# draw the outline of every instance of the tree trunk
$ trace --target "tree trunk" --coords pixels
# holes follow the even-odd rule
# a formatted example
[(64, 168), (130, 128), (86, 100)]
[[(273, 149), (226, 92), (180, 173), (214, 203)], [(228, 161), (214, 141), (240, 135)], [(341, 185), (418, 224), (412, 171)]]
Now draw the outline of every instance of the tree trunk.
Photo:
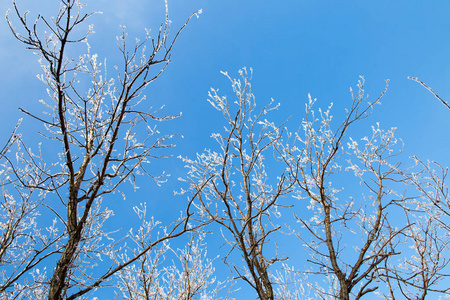
[(81, 238), (81, 231), (80, 224), (78, 224), (78, 204), (77, 202), (78, 186), (74, 187), (73, 184), (70, 184), (69, 191), (69, 198), (67, 216), (67, 227), (69, 239), (59, 260), (54, 271), (50, 285), (50, 289), (48, 299), (51, 300), (61, 300), (66, 286), (66, 280), (67, 274), (74, 257)]
[(50, 289), (48, 299), (51, 300), (62, 300), (62, 294), (66, 284), (66, 279), (68, 271), (77, 248), (80, 240), (81, 235), (79, 232), (75, 232), (75, 234), (69, 234), (69, 240), (56, 266), (50, 285)]

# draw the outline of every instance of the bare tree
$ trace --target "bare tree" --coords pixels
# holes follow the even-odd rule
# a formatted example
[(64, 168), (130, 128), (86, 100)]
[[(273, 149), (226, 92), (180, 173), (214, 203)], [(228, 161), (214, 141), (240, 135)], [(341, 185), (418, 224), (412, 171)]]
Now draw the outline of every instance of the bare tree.
[[(160, 116), (157, 109), (149, 109), (143, 93), (146, 87), (160, 76), (170, 61), (172, 49), (180, 33), (197, 12), (191, 15), (183, 26), (170, 38), (170, 22), (167, 10), (167, 1), (165, 19), (154, 37), (147, 31), (145, 38), (130, 49), (127, 47), (125, 28), (118, 38), (118, 47), (123, 59), (122, 66), (117, 68), (117, 79), (108, 76), (105, 62), (101, 62), (96, 54), (92, 54), (87, 39), (93, 28), (85, 25), (92, 13), (84, 13), (84, 4), (76, 0), (61, 0), (58, 14), (51, 19), (40, 15), (31, 23), (27, 18), (28, 12), (22, 13), (14, 1), (13, 9), (20, 25), (18, 29), (12, 23), (9, 10), (6, 17), (11, 31), (18, 40), (38, 55), (43, 71), (39, 78), (48, 88), (49, 101), (40, 100), (47, 110), (42, 114), (21, 110), (44, 126), (46, 131), (43, 135), (47, 144), (60, 149), (59, 160), (53, 161), (40, 152), (35, 154), (25, 147), (19, 148), (15, 158), (4, 156), (7, 161), (3, 169), (13, 181), (21, 204), (14, 206), (19, 201), (4, 190), (3, 195), (2, 209), (11, 214), (2, 227), (2, 263), (15, 262), (3, 272), (1, 290), (5, 295), (16, 290), (18, 279), (30, 270), (39, 271), (35, 266), (48, 257), (57, 261), (48, 277), (41, 272), (39, 298), (44, 298), (47, 292), (49, 299), (73, 299), (97, 288), (117, 272), (137, 260), (158, 244), (192, 229), (188, 224), (190, 214), (189, 209), (165, 231), (165, 235), (148, 242), (148, 246), (124, 261), (116, 261), (121, 247), (109, 242), (109, 234), (101, 227), (112, 214), (102, 203), (110, 194), (120, 192), (120, 185), (126, 181), (135, 186), (135, 176), (143, 174), (159, 182), (164, 178), (150, 172), (147, 165), (151, 159), (166, 158), (167, 154), (157, 155), (155, 150), (173, 147), (170, 141), (174, 135), (161, 135), (155, 127), (155, 121), (169, 121), (178, 116)], [(35, 230), (36, 208), (41, 202), (57, 217), (45, 234)], [(112, 257), (111, 265), (104, 270), (101, 276), (94, 276), (91, 269), (102, 256)], [(85, 45), (88, 51), (76, 57), (68, 55), (80, 47), (76, 45)], [(10, 256), (20, 243), (24, 256)], [(20, 223), (27, 225), (20, 227), (22, 232), (9, 230)], [(60, 204), (47, 202), (56, 197)], [(37, 193), (37, 200), (33, 201), (31, 195)], [(32, 297), (28, 294), (19, 297)]]
[[(336, 125), (332, 122), (331, 107), (323, 111), (319, 109), (317, 114), (313, 109), (315, 102), (310, 96), (306, 108), (306, 115), (299, 130), (294, 133), (289, 133), (285, 146), (279, 149), (280, 157), (285, 162), (291, 177), (295, 182), (299, 199), (309, 200), (310, 214), (296, 212), (296, 218), (302, 226), (302, 231), (295, 231), (310, 253), (310, 266), (305, 272), (314, 280), (319, 274), (329, 279), (328, 285), (331, 290), (309, 283), (325, 299), (358, 299), (378, 289), (378, 270), (389, 257), (400, 254), (396, 247), (400, 241), (399, 234), (407, 228), (401, 227), (397, 230), (388, 214), (397, 208), (394, 201), (395, 190), (392, 186), (399, 176), (396, 166), (396, 155), (402, 151), (396, 146), (397, 140), (394, 136), (394, 129), (385, 131), (376, 126), (372, 127), (372, 135), (363, 138), (361, 142), (347, 137), (352, 126), (370, 115), (374, 106), (378, 104), (385, 91), (376, 99), (368, 102), (364, 92), (364, 78), (360, 80), (357, 92), (352, 94), (353, 101), (343, 120)], [(355, 181), (345, 174), (352, 173), (359, 179), (359, 186), (350, 184)]]
[[(273, 279), (269, 270), (270, 266), (283, 259), (276, 252), (267, 250), (270, 238), (282, 228), (274, 222), (279, 215), (280, 197), (290, 192), (290, 186), (282, 173), (279, 177), (270, 177), (265, 167), (266, 155), (273, 153), (273, 146), (281, 139), (282, 129), (265, 119), (267, 113), (276, 108), (271, 102), (260, 110), (256, 110), (255, 98), (251, 90), (251, 73), (244, 68), (240, 71), (241, 79), (233, 79), (226, 73), (222, 73), (230, 80), (235, 99), (230, 101), (226, 96), (220, 96), (217, 90), (211, 89), (208, 100), (215, 109), (222, 113), (226, 121), (225, 134), (215, 133), (213, 137), (219, 146), (218, 152), (210, 150), (198, 155), (195, 160), (183, 158), (189, 171), (189, 176), (186, 180), (190, 185), (189, 192), (197, 195), (197, 199), (194, 203), (203, 217), (218, 224), (230, 251), (223, 259), (235, 274), (250, 285), (256, 292), (260, 299), (274, 299)], [(229, 257), (236, 252), (243, 258), (244, 265)], [(277, 180), (274, 186), (269, 183), (273, 180)]]
[[(449, 290), (438, 286), (446, 276), (448, 235), (442, 235), (445, 221), (440, 225), (434, 221), (446, 215), (447, 209), (439, 206), (447, 199), (447, 188), (442, 184), (447, 171), (438, 176), (426, 165), (420, 173), (410, 173), (411, 168), (402, 169), (401, 158), (402, 146), (394, 135), (396, 129), (382, 130), (379, 124), (372, 126), (372, 134), (359, 140), (349, 137), (352, 128), (370, 115), (386, 91), (373, 101), (368, 101), (364, 91), (364, 78), (359, 82), (357, 93), (352, 92), (352, 104), (340, 123), (332, 120), (331, 109), (314, 111), (315, 100), (310, 97), (306, 107), (306, 115), (299, 130), (293, 133), (285, 130), (286, 138), (282, 139), (284, 130), (263, 118), (274, 106), (265, 106), (257, 114), (255, 100), (251, 91), (250, 76), (244, 68), (238, 81), (225, 74), (231, 82), (236, 99), (234, 109), (226, 96), (221, 96), (212, 88), (209, 102), (224, 115), (226, 121), (225, 134), (212, 134), (220, 147), (220, 151), (208, 150), (195, 159), (183, 158), (189, 170), (187, 181), (190, 185), (188, 191), (199, 198), (194, 202), (203, 217), (218, 224), (230, 249), (224, 260), (238, 278), (243, 279), (254, 289), (260, 299), (305, 299), (309, 297), (320, 299), (358, 299), (373, 293), (392, 299), (399, 297), (411, 299), (423, 299), (431, 292), (445, 293)], [(277, 248), (270, 241), (275, 240), (282, 227), (274, 221), (280, 216), (280, 196), (289, 195), (302, 200), (294, 206), (295, 218), (302, 227), (298, 230), (291, 223), (287, 224), (294, 234), (302, 241), (310, 255), (309, 266), (303, 273), (285, 263), (280, 267), (269, 269), (276, 261), (287, 259), (279, 257), (276, 250), (269, 257), (267, 247)], [(265, 154), (269, 150), (275, 151), (276, 157), (285, 167), (274, 166), (282, 176), (269, 178), (266, 169), (268, 160)], [(244, 260), (243, 268), (233, 256), (237, 251)], [(417, 187), (419, 194), (411, 195), (410, 188), (405, 189), (405, 185)], [(438, 195), (439, 200), (425, 199), (431, 195)], [(432, 213), (431, 206), (439, 208), (440, 213)], [(427, 208), (423, 207), (423, 203), (433, 203)], [(319, 284), (321, 276), (327, 284)], [(277, 163), (270, 160), (271, 167)]]

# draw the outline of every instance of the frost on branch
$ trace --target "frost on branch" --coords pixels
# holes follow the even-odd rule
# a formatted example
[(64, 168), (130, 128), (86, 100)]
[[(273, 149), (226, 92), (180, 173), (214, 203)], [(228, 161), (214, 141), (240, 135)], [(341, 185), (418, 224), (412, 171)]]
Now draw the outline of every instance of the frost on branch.
[[(206, 234), (192, 232), (187, 235), (186, 247), (179, 249), (172, 248), (168, 239), (156, 245), (152, 251), (147, 252), (138, 259), (138, 263), (126, 267), (116, 274), (118, 294), (124, 299), (171, 299), (175, 300), (184, 299), (220, 299), (216, 293), (222, 289), (223, 284), (217, 281), (214, 272), (213, 261), (207, 258), (207, 248), (204, 239)], [(145, 204), (134, 208), (142, 224), (137, 232), (130, 231), (129, 238), (132, 243), (124, 254), (119, 257), (122, 262), (127, 262), (131, 257), (135, 257), (153, 242), (159, 238), (158, 228), (159, 222), (146, 220), (146, 214), (147, 210)]]
[[(358, 142), (348, 136), (354, 124), (369, 116), (385, 91), (376, 100), (368, 101), (364, 91), (364, 78), (360, 79), (356, 93), (351, 88), (352, 103), (342, 120), (334, 120), (331, 113), (332, 104), (325, 110), (320, 109), (314, 110), (317, 101), (309, 95), (305, 115), (297, 132), (287, 134), (287, 138), (278, 149), (280, 159), (284, 162), (295, 185), (297, 198), (309, 209), (308, 214), (296, 209), (295, 215), (301, 229), (291, 229), (300, 238), (310, 255), (308, 266), (304, 272), (310, 280), (315, 281), (325, 277), (329, 279), (330, 290), (316, 289), (334, 299), (342, 299), (359, 298), (378, 289), (379, 270), (389, 258), (399, 254), (396, 248), (406, 227), (397, 228), (391, 225), (391, 217), (397, 207), (391, 198), (394, 193), (389, 184), (399, 179), (400, 175), (396, 168), (395, 158), (402, 149), (397, 149), (394, 129), (383, 131), (378, 126), (372, 128), (373, 136)], [(351, 180), (345, 181), (347, 171), (355, 174), (361, 182), (362, 193), (355, 193)], [(310, 282), (310, 288), (315, 286)]]
[[(60, 1), (58, 14), (52, 18), (40, 15), (31, 23), (27, 18), (27, 12), (23, 13), (13, 0), (13, 13), (9, 12), (6, 17), (10, 28), (16, 39), (38, 56), (43, 71), (37, 78), (46, 85), (48, 97), (41, 100), (44, 111), (39, 113), (20, 110), (43, 126), (44, 148), (60, 153), (42, 153), (40, 147), (36, 155), (19, 140), (16, 155), (6, 155), (3, 167), (4, 182), (13, 182), (14, 196), (10, 190), (3, 193), (4, 209), (14, 215), (8, 216), (12, 221), (16, 215), (21, 228), (25, 228), (26, 233), (12, 238), (11, 247), (19, 243), (26, 245), (25, 254), (14, 258), (16, 264), (2, 274), (8, 278), (3, 281), (0, 293), (7, 293), (17, 291), (16, 283), (30, 288), (26, 295), (34, 288), (29, 273), (50, 261), (46, 274), (42, 271), (38, 277), (46, 276), (37, 289), (47, 294), (48, 299), (72, 299), (83, 297), (107, 283), (115, 272), (119, 271), (127, 264), (131, 264), (140, 257), (130, 257), (129, 261), (118, 263), (115, 259), (121, 252), (122, 246), (116, 244), (103, 226), (111, 218), (121, 218), (117, 211), (115, 216), (106, 204), (114, 199), (113, 194), (120, 193), (124, 183), (129, 183), (134, 189), (138, 188), (136, 177), (143, 175), (162, 184), (166, 175), (164, 171), (158, 172), (148, 164), (152, 161), (170, 156), (166, 149), (175, 146), (171, 141), (175, 134), (162, 134), (156, 127), (157, 122), (172, 120), (178, 116), (164, 115), (157, 109), (153, 109), (145, 96), (145, 89), (160, 76), (169, 64), (173, 47), (179, 35), (196, 13), (192, 14), (181, 28), (172, 35), (167, 4), (163, 20), (157, 34), (152, 38), (147, 30), (144, 39), (138, 40), (130, 47), (125, 29), (117, 39), (121, 62), (111, 74), (105, 60), (101, 59), (87, 42), (94, 27), (85, 25), (94, 13), (85, 13), (85, 5), (77, 0)], [(188, 226), (190, 214), (188, 207), (184, 215), (173, 222), (165, 237), (155, 241), (154, 245), (193, 229)], [(56, 219), (46, 232), (36, 225), (39, 213), (45, 214), (44, 219)], [(26, 243), (24, 236), (34, 236)], [(98, 263), (106, 259), (108, 263)], [(12, 23), (20, 24), (17, 28)]]
[[(278, 261), (284, 259), (276, 253), (265, 252), (265, 247), (271, 236), (276, 236), (281, 227), (275, 223), (280, 214), (279, 208), (282, 201), (282, 197), (290, 191), (290, 185), (286, 182), (284, 174), (269, 177), (265, 162), (272, 160), (274, 146), (281, 140), (282, 128), (265, 119), (267, 113), (278, 108), (271, 102), (257, 111), (255, 98), (251, 90), (251, 81), (252, 69), (248, 72), (245, 68), (239, 71), (240, 79), (234, 79), (223, 72), (230, 82), (232, 89), (232, 101), (226, 96), (221, 96), (217, 89), (210, 89), (208, 102), (222, 114), (225, 120), (225, 126), (223, 132), (212, 135), (217, 144), (216, 150), (206, 150), (195, 159), (183, 158), (190, 175), (184, 180), (190, 184), (190, 189), (184, 192), (195, 194), (197, 199), (194, 204), (203, 218), (209, 222), (214, 222), (222, 232), (225, 243), (231, 251), (223, 258), (237, 278), (242, 279), (253, 287), (261, 299), (273, 299), (274, 292), (269, 268)], [(241, 256), (243, 260), (241, 264), (231, 258)]]

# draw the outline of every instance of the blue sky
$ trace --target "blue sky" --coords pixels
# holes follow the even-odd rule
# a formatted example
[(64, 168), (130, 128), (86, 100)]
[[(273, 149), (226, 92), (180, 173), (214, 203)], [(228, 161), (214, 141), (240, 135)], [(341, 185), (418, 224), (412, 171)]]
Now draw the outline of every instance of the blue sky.
[[(209, 87), (216, 87), (228, 92), (228, 80), (218, 71), (226, 71), (236, 78), (238, 69), (245, 66), (254, 68), (253, 91), (261, 106), (272, 98), (282, 106), (273, 115), (275, 121), (281, 122), (291, 116), (290, 126), (294, 131), (301, 121), (308, 93), (318, 100), (318, 106), (325, 108), (330, 102), (334, 103), (334, 113), (337, 119), (351, 103), (349, 87), (355, 87), (360, 75), (365, 76), (367, 92), (374, 98), (384, 89), (386, 79), (390, 80), (388, 91), (372, 117), (357, 128), (357, 134), (370, 134), (370, 125), (379, 122), (382, 128), (397, 127), (397, 136), (405, 142), (404, 157), (416, 155), (423, 159), (436, 160), (447, 166), (450, 162), (448, 155), (450, 147), (450, 112), (419, 84), (407, 79), (407, 76), (417, 76), (433, 88), (442, 98), (450, 100), (450, 2), (445, 0), (427, 1), (410, 0), (350, 1), (321, 1), (191, 0), (169, 0), (170, 17), (173, 22), (173, 32), (180, 27), (191, 13), (201, 8), (203, 12), (198, 19), (194, 18), (182, 34), (174, 49), (171, 66), (146, 92), (154, 107), (165, 105), (165, 111), (169, 114), (183, 113), (182, 117), (160, 127), (163, 132), (183, 134), (184, 138), (176, 140), (177, 146), (173, 151), (174, 157), (180, 155), (192, 157), (212, 145), (211, 133), (220, 130), (224, 124), (217, 113), (206, 100)], [(24, 117), (22, 131), (33, 147), (39, 140), (34, 133), (36, 122), (19, 113), (18, 106), (33, 111), (41, 111), (37, 100), (46, 97), (45, 86), (35, 78), (40, 70), (35, 56), (14, 39), (4, 21), (0, 22), (0, 97), (2, 104), (0, 123), (0, 140), (5, 140), (19, 118)], [(156, 29), (163, 16), (163, 0), (142, 1), (88, 0), (88, 10), (104, 11), (90, 19), (96, 32), (90, 39), (92, 50), (107, 58), (111, 68), (118, 52), (115, 46), (115, 36), (120, 33), (119, 25), (127, 25), (130, 41), (144, 33), (143, 27)], [(185, 174), (182, 162), (174, 158), (155, 165), (173, 174), (169, 183), (161, 188), (151, 186), (136, 193), (136, 198), (144, 199), (151, 194), (161, 199), (171, 198), (173, 189), (180, 190), (176, 178)], [(50, 0), (44, 4), (29, 0), (17, 0), (19, 6), (30, 9), (32, 14), (38, 9), (54, 12), (56, 7), (50, 8)], [(154, 202), (156, 214), (163, 218), (168, 212), (169, 207)], [(1, 1), (0, 8), (3, 15), (10, 6), (8, 1)]]
[[(173, 123), (186, 129), (184, 146), (191, 148), (208, 141), (209, 129), (204, 123), (214, 123), (215, 117), (209, 118), (213, 112), (206, 100), (209, 87), (227, 87), (227, 81), (218, 71), (224, 70), (236, 75), (239, 68), (246, 66), (254, 69), (253, 85), (256, 96), (262, 102), (272, 98), (281, 103), (279, 117), (301, 118), (308, 92), (323, 106), (333, 101), (337, 110), (343, 110), (349, 100), (349, 87), (355, 85), (360, 75), (365, 77), (369, 94), (374, 96), (382, 90), (386, 79), (390, 79), (389, 89), (373, 119), (388, 127), (395, 126), (408, 147), (419, 150), (430, 150), (426, 155), (441, 157), (445, 140), (440, 133), (445, 131), (447, 112), (428, 92), (405, 77), (417, 76), (430, 85), (444, 98), (450, 98), (448, 89), (449, 73), (447, 66), (450, 43), (448, 38), (450, 29), (448, 17), (450, 3), (446, 1), (425, 2), (421, 1), (278, 1), (193, 1), (169, 1), (170, 15), (175, 29), (182, 24), (190, 13), (200, 8), (204, 11), (199, 19), (194, 19), (182, 35), (174, 50), (170, 68), (148, 92), (149, 97), (166, 105), (167, 112), (183, 111), (183, 117)], [(29, 107), (36, 104), (35, 100), (45, 97), (45, 89), (34, 75), (39, 73), (39, 66), (35, 57), (13, 38), (4, 21), (0, 25), (0, 58), (3, 70), (0, 74), (2, 85), (1, 96), (4, 100), (1, 123), (1, 135), (6, 136), (21, 115), (17, 106)], [(112, 66), (116, 52), (115, 37), (120, 31), (118, 24), (127, 25), (130, 41), (136, 36), (142, 36), (144, 27), (156, 29), (162, 17), (163, 1), (145, 1), (133, 0), (128, 6), (121, 1), (88, 1), (88, 9), (104, 11), (90, 19), (96, 31), (90, 40), (93, 50), (106, 57)], [(35, 12), (37, 7), (32, 1), (18, 1), (19, 5)], [(10, 5), (4, 0), (0, 7), (4, 13)]]

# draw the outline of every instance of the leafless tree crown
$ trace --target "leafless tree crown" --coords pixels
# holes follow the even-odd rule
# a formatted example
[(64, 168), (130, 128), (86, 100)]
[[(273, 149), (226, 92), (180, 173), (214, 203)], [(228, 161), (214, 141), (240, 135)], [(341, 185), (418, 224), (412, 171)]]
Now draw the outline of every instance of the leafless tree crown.
[[(209, 103), (223, 118), (223, 131), (211, 134), (215, 144), (193, 158), (180, 156), (188, 172), (180, 181), (184, 188), (180, 193), (187, 199), (178, 217), (163, 224), (153, 219), (145, 203), (132, 204), (139, 226), (124, 233), (108, 231), (107, 224), (121, 215), (108, 208), (116, 193), (125, 197), (124, 182), (137, 189), (137, 176), (143, 175), (161, 185), (167, 174), (156, 172), (149, 163), (169, 156), (175, 133), (162, 134), (155, 124), (175, 119), (180, 115), (164, 115), (160, 108), (152, 108), (145, 96), (146, 88), (159, 77), (169, 64), (173, 48), (181, 32), (200, 11), (194, 12), (173, 35), (166, 1), (164, 19), (154, 35), (147, 31), (145, 37), (130, 46), (124, 26), (117, 42), (121, 63), (112, 72), (87, 42), (94, 27), (86, 25), (93, 16), (79, 0), (61, 0), (57, 15), (51, 18), (39, 15), (31, 22), (15, 1), (6, 18), (14, 37), (38, 56), (42, 71), (38, 78), (47, 88), (48, 98), (40, 101), (44, 108), (42, 114), (19, 108), (23, 113), (39, 126), (43, 141), (38, 147), (28, 147), (19, 131), (20, 120), (0, 152), (0, 180), (2, 191), (0, 206), (0, 299), (69, 299), (94, 297), (107, 288), (116, 299), (231, 299), (242, 283), (260, 299), (358, 299), (371, 295), (387, 299), (425, 299), (449, 294), (450, 199), (446, 183), (448, 169), (436, 162), (428, 162), (415, 157), (405, 160), (401, 141), (395, 135), (395, 128), (385, 129), (376, 122), (365, 137), (357, 138), (354, 129), (367, 121), (388, 87), (375, 99), (366, 96), (364, 77), (360, 78), (356, 90), (352, 90), (348, 108), (341, 119), (332, 119), (332, 104), (323, 110), (309, 94), (303, 119), (294, 114), (289, 121), (278, 123), (270, 120), (279, 106), (273, 100), (259, 108), (252, 88), (252, 69), (241, 68), (238, 80), (223, 71), (231, 86), (231, 96), (226, 96), (214, 88), (209, 91)], [(215, 240), (223, 241), (219, 257), (209, 258), (207, 243), (211, 231)], [(224, 282), (217, 280), (217, 271), (223, 261), (231, 274)], [(446, 107), (450, 107), (435, 91), (417, 78), (409, 77), (427, 89)], [(180, 248), (171, 243), (175, 237), (185, 242)], [(45, 149), (51, 149), (58, 155), (49, 156)], [(295, 132), (287, 128), (297, 121)]]

